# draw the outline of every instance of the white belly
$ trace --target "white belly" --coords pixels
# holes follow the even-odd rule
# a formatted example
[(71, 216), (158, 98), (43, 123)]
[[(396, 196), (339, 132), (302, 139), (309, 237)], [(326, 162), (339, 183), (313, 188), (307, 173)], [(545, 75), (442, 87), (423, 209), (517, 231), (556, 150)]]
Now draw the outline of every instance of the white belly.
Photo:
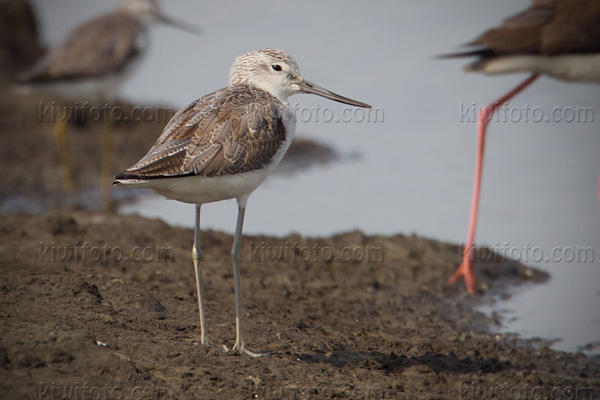
[(230, 175), (215, 177), (191, 176), (167, 178), (156, 179), (144, 181), (122, 181), (123, 184), (137, 187), (150, 188), (156, 193), (161, 195), (167, 198), (193, 204), (202, 204), (220, 201), (234, 198), (240, 200), (247, 199), (254, 190), (269, 176), (270, 172), (267, 168), (236, 175)]
[(600, 81), (600, 54), (593, 54), (589, 55), (570, 55), (548, 56), (515, 56), (501, 57), (488, 61), (481, 71), (487, 74), (502, 74), (520, 72), (530, 72), (548, 75), (558, 79), (573, 81)]

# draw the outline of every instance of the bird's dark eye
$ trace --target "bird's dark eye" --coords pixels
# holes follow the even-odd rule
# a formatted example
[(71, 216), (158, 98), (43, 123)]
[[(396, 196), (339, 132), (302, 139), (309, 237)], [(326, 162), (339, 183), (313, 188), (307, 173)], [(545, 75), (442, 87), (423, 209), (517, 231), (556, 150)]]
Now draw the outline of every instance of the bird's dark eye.
[(278, 71), (276, 72), (282, 71), (282, 67), (281, 66), (277, 64), (273, 64), (272, 66), (271, 64), (271, 68), (275, 71)]

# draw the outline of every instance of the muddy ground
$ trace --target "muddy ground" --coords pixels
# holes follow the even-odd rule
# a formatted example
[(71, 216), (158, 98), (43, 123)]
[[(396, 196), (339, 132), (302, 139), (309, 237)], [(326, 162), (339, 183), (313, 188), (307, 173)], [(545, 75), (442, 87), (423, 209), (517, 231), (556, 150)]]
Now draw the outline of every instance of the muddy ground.
[[(460, 258), (458, 246), (413, 236), (366, 236), (358, 231), (325, 238), (244, 236), (242, 280), (246, 340), (250, 350), (274, 352), (257, 360), (223, 351), (235, 341), (234, 298), (230, 252), (232, 236), (217, 232), (202, 232), (201, 241), (206, 256), (204, 268), (210, 347), (198, 344), (200, 335), (191, 252), (193, 232), (159, 221), (92, 210), (100, 209), (100, 142), (102, 123), (71, 122), (67, 130), (78, 189), (72, 193), (63, 192), (51, 121), (40, 121), (40, 104), (51, 105), (54, 98), (17, 96), (0, 92), (0, 328), (0, 399), (365, 399), (600, 399), (600, 357), (551, 351), (542, 340), (523, 341), (513, 336), (490, 333), (501, 321), (474, 311), (475, 306), (507, 295), (514, 287), (538, 284), (549, 278), (538, 271), (503, 260), (476, 264), (480, 288), (475, 296), (466, 296), (463, 286), (446, 284)], [(113, 171), (117, 173), (137, 160), (152, 144), (164, 125), (162, 121), (138, 123), (122, 121), (115, 124)], [(317, 161), (329, 162), (342, 156), (317, 143), (296, 141), (281, 170), (291, 173)]]
[[(597, 399), (600, 394), (600, 358), (552, 351), (539, 341), (525, 343), (513, 337), (490, 334), (488, 329), (498, 323), (472, 310), (486, 291), (504, 292), (508, 286), (545, 279), (535, 270), (503, 261), (477, 265), (482, 290), (475, 296), (466, 296), (462, 286), (449, 286), (446, 281), (456, 266), (458, 247), (414, 236), (365, 236), (358, 231), (326, 238), (245, 236), (243, 244), (242, 286), (247, 344), (254, 351), (272, 350), (275, 354), (257, 359), (224, 352), (223, 346), (231, 347), (235, 340), (233, 279), (229, 253), (233, 237), (219, 232), (202, 232), (201, 240), (206, 256), (204, 268), (210, 347), (198, 344), (200, 335), (191, 254), (193, 231), (134, 216), (117, 216), (99, 212), (68, 212), (45, 215), (3, 215), (0, 224), (0, 263), (2, 282), (0, 289), (0, 397), (4, 399), (63, 398), (277, 399), (374, 398), (409, 399), (511, 399), (516, 398)], [(334, 258), (347, 249), (363, 249), (370, 256), (330, 260), (328, 252), (309, 250), (330, 248)], [(283, 256), (273, 258), (270, 249), (283, 249)]]

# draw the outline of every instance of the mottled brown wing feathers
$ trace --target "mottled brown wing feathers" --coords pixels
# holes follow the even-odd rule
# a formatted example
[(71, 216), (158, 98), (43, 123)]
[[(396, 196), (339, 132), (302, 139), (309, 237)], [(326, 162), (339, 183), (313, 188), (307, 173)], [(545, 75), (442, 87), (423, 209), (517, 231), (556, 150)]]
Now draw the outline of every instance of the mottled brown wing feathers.
[(212, 176), (219, 176), (242, 173), (262, 168), (270, 162), (285, 140), (286, 134), (282, 111), (283, 102), (261, 90), (242, 86), (240, 87), (229, 87), (208, 95), (180, 110), (171, 120), (153, 147), (140, 161), (120, 175), (116, 179), (151, 179), (189, 175)]
[(143, 32), (143, 27), (137, 20), (123, 13), (113, 13), (94, 19), (72, 31), (67, 38), (56, 47), (52, 49), (39, 61), (27, 71), (20, 75), (20, 80), (24, 82), (40, 82), (60, 80), (75, 80), (102, 76), (122, 70), (131, 60), (139, 55), (137, 44), (139, 34)]

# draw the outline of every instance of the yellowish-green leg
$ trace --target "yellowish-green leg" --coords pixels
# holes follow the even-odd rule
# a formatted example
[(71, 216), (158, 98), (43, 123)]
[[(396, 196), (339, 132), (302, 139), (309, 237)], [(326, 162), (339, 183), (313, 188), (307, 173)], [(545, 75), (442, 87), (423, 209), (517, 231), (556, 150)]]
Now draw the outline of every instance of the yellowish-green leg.
[(206, 327), (202, 277), (201, 266), (204, 255), (200, 247), (200, 240), (199, 236), (200, 232), (200, 216), (201, 204), (197, 204), (196, 207), (195, 228), (194, 233), (193, 256), (193, 261), (196, 279), (199, 312), (201, 333), (201, 344), (209, 346), (209, 342)]
[(241, 284), (240, 272), (241, 254), (241, 245), (243, 225), (246, 206), (246, 199), (242, 200), (238, 200), (238, 215), (234, 239), (232, 251), (231, 255), (232, 257), (234, 273), (234, 277), (236, 320), (236, 342), (232, 350), (232, 351), (248, 355), (252, 357), (259, 357), (272, 354), (273, 353), (255, 353), (246, 348), (246, 345), (243, 337), (242, 324)]
[(66, 134), (66, 128), (67, 122), (66, 111), (62, 111), (58, 116), (54, 124), (54, 133), (58, 151), (59, 161), (63, 175), (63, 186), (66, 191), (74, 191), (75, 185), (70, 160)]

